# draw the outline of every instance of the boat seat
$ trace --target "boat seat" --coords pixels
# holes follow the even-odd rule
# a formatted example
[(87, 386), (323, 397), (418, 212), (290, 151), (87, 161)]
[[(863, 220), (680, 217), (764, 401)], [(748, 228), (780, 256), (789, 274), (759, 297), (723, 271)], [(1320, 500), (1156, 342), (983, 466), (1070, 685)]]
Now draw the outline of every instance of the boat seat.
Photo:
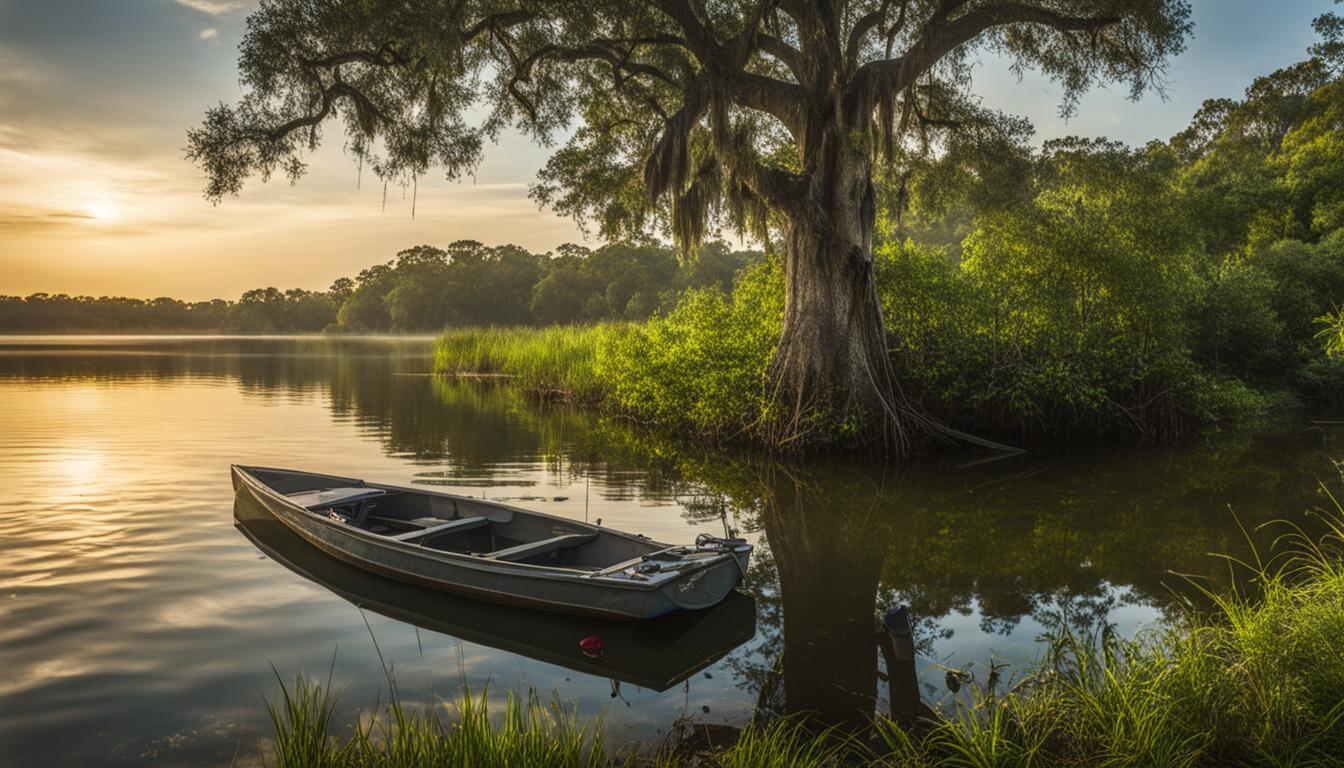
[(341, 506), (369, 500), (387, 494), (383, 489), (363, 487), (339, 487), (300, 492), (287, 495), (288, 500), (310, 510), (328, 507)]
[(426, 540), (432, 537), (468, 530), (488, 525), (490, 521), (484, 517), (466, 517), (450, 521), (446, 521), (441, 524), (425, 528), (388, 536), (387, 538), (397, 541), (406, 542), (415, 542), (419, 540)]
[(362, 527), (377, 504), (377, 499), (387, 494), (383, 489), (363, 487), (337, 487), (287, 494), (288, 499), (312, 512), (322, 514), (345, 523)]
[(489, 559), (508, 562), (518, 562), (532, 557), (578, 546), (591, 542), (598, 537), (596, 533), (562, 535), (534, 542), (527, 543), (481, 555)]

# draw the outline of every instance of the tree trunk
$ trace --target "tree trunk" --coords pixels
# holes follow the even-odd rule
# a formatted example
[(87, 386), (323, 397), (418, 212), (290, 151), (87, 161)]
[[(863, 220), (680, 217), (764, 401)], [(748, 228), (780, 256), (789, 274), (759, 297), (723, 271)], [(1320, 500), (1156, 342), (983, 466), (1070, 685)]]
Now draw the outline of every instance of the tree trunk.
[(768, 373), (772, 403), (768, 437), (777, 445), (802, 447), (826, 444), (880, 444), (886, 449), (903, 455), (909, 448), (912, 421), (919, 419), (900, 393), (890, 366), (885, 327), (875, 285), (873, 264), (874, 194), (871, 178), (871, 163), (865, 151), (846, 146), (813, 174), (822, 198), (791, 218), (786, 241), (786, 300), (782, 337)]

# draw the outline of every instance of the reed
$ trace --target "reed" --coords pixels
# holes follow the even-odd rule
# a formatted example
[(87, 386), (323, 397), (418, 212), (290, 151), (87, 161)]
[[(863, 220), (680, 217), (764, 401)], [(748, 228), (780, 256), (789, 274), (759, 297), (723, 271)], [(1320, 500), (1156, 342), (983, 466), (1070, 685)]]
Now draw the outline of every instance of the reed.
[(559, 397), (592, 404), (602, 399), (604, 390), (594, 370), (594, 360), (601, 341), (621, 327), (616, 324), (557, 326), (538, 328), (510, 327), (465, 328), (448, 330), (437, 339), (434, 370), (450, 376), (495, 375), (506, 377), (533, 394), (547, 398)]
[(565, 706), (556, 698), (544, 705), (533, 691), (521, 698), (510, 693), (499, 716), (492, 713), (486, 690), (477, 696), (465, 689), (461, 699), (451, 706), (456, 715), (445, 719), (435, 707), (418, 708), (406, 705), (393, 686), (386, 705), (361, 721), (337, 733), (333, 727), (336, 699), (329, 686), (299, 675), (290, 687), (282, 681), (279, 701), (270, 705), (274, 730), (274, 759), (280, 768), (474, 768), (481, 766), (552, 766), (556, 768), (597, 768), (612, 764), (605, 751), (601, 718), (582, 723), (575, 710)]
[(331, 731), (339, 698), (332, 688), (330, 671), (325, 685), (301, 673), (296, 674), (292, 687), (287, 686), (273, 666), (280, 689), (279, 700), (266, 702), (273, 729), (275, 758), (280, 766), (306, 766), (310, 768), (338, 768), (349, 764), (350, 743), (339, 743)]

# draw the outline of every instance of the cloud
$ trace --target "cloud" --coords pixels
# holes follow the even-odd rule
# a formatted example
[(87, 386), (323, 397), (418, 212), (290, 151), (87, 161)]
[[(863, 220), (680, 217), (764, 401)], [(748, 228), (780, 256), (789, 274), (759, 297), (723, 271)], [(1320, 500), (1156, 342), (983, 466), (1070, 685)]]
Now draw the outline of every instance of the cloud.
[(101, 222), (91, 214), (68, 211), (25, 211), (12, 213), (0, 213), (0, 238), (15, 238), (27, 236), (86, 238), (93, 236), (100, 238), (147, 235), (153, 230), (132, 224), (118, 224)]
[(225, 14), (244, 9), (254, 5), (253, 0), (175, 0), (178, 4), (213, 16)]
[(202, 40), (209, 41), (216, 39), (218, 36), (218, 31), (214, 28), (207, 28), (198, 33), (198, 38)]

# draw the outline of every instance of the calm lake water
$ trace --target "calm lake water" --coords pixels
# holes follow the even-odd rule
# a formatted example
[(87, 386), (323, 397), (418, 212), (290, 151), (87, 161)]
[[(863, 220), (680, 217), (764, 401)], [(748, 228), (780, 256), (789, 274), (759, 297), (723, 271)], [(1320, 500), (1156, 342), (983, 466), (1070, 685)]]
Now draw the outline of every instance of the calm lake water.
[[(940, 664), (983, 671), (991, 658), (1019, 669), (1038, 655), (1038, 636), (1061, 621), (1080, 627), (1107, 621), (1127, 635), (1158, 622), (1190, 589), (1180, 574), (1224, 586), (1229, 570), (1208, 552), (1249, 553), (1241, 529), (1281, 517), (1302, 523), (1320, 501), (1317, 482), (1339, 480), (1332, 460), (1344, 458), (1344, 430), (1308, 423), (1192, 441), (1174, 448), (1040, 452), (992, 462), (972, 455), (906, 467), (835, 460), (791, 463), (663, 439), (618, 421), (560, 408), (538, 409), (504, 388), (449, 382), (428, 375), (432, 342), (426, 339), (0, 337), (0, 765), (254, 765), (269, 730), (264, 700), (279, 692), (272, 666), (287, 679), (302, 669), (343, 686), (340, 713), (346, 723), (367, 713), (387, 687), (383, 663), (398, 680), (403, 698), (450, 709), (462, 690), (558, 694), (586, 715), (604, 713), (611, 743), (656, 744), (678, 717), (737, 725), (758, 705), (781, 711), (813, 710), (836, 722), (860, 720), (889, 701), (872, 622), (889, 605), (908, 603), (917, 619), (921, 692), (930, 705), (949, 701)], [(234, 506), (229, 463), (301, 468), (486, 496), (682, 543), (730, 524), (758, 544), (746, 593), (708, 615), (686, 614), (645, 626), (542, 616), (454, 599), (386, 582), (315, 555), (258, 510)], [(596, 660), (582, 656), (577, 640), (591, 633), (603, 637), (608, 652)]]

